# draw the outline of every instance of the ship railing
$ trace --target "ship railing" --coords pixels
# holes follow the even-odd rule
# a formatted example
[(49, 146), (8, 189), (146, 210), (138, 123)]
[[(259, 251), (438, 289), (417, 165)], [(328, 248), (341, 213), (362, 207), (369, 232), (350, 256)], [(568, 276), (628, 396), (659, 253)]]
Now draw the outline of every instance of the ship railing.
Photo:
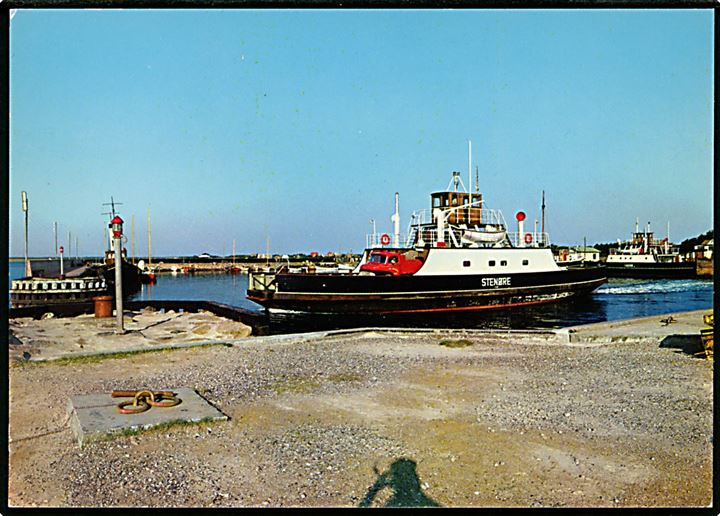
[(66, 280), (49, 278), (41, 281), (31, 279), (23, 280), (13, 280), (11, 283), (11, 290), (14, 291), (61, 291), (104, 290), (107, 288), (105, 281), (94, 278), (83, 278), (75, 280)]
[(248, 279), (248, 290), (269, 291), (274, 291), (277, 289), (276, 280), (276, 272), (250, 272)]
[(521, 234), (518, 232), (508, 232), (508, 238), (514, 247), (550, 247), (550, 240), (547, 232), (526, 231)]
[[(463, 229), (473, 229), (477, 226), (483, 228), (488, 225), (497, 228), (506, 229), (507, 227), (503, 214), (500, 210), (476, 207), (479, 203), (475, 202), (469, 208), (470, 212), (468, 218), (468, 204), (444, 210), (446, 228), (444, 241), (448, 244), (453, 240), (453, 236), (447, 226), (452, 224)], [(426, 246), (435, 246), (437, 239), (436, 221), (433, 219), (432, 210), (428, 209), (420, 209), (412, 213), (404, 236), (400, 235), (399, 247), (409, 247), (417, 245), (419, 241)], [(386, 233), (377, 232), (366, 234), (366, 248), (385, 247), (395, 247), (394, 236), (391, 231)], [(457, 234), (458, 246), (460, 246), (459, 241), (460, 236)], [(459, 211), (462, 215), (453, 217)], [(383, 243), (389, 236), (388, 244)], [(468, 221), (481, 221), (468, 223)]]
[[(420, 247), (424, 248), (441, 246), (457, 248), (464, 247), (506, 247), (509, 245), (506, 237), (498, 241), (488, 242), (476, 242), (470, 243), (462, 238), (464, 230), (458, 227), (445, 227), (441, 244), (436, 226), (427, 224), (419, 226), (411, 226), (405, 236), (400, 239), (399, 247), (403, 248)], [(395, 247), (393, 239), (388, 234), (389, 240), (388, 244), (383, 244), (382, 236), (369, 234), (366, 240), (367, 244), (367, 248), (391, 248)]]
[[(467, 204), (449, 208), (443, 208), (443, 213), (445, 217), (446, 223), (458, 224), (467, 223), (472, 220), (469, 225), (489, 225), (507, 227), (502, 211), (488, 208), (480, 208), (478, 202), (474, 202), (471, 206)], [(411, 213), (409, 226), (436, 224), (432, 209), (421, 209)]]
[[(386, 233), (374, 233), (366, 234), (366, 248), (374, 248), (383, 247), (390, 248), (395, 247), (394, 236), (391, 232)], [(412, 245), (410, 237), (411, 237), (411, 232), (409, 229), (404, 236), (401, 233), (397, 248), (398, 247), (409, 247)]]

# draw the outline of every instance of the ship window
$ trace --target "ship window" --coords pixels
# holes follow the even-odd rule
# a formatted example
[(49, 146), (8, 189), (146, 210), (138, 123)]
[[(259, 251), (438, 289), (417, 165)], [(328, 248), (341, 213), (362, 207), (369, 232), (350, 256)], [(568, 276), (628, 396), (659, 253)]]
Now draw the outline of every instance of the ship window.
[(469, 260), (465, 260), (464, 262), (463, 260), (463, 266), (466, 267), (470, 267), (471, 263)]
[(488, 263), (489, 266), (491, 267), (495, 266), (496, 263), (495, 260), (490, 260)]
[(507, 266), (507, 262), (506, 260), (502, 260), (500, 263), (501, 266)]
[(526, 266), (527, 265), (529, 264), (529, 261), (526, 259), (522, 261), (522, 265)]

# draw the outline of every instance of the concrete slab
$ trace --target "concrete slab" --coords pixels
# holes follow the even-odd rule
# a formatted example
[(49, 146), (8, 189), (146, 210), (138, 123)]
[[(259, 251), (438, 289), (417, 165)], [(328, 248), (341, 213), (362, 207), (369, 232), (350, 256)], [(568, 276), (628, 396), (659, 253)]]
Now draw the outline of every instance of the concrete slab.
[(193, 390), (188, 388), (172, 389), (182, 401), (174, 407), (152, 407), (147, 411), (137, 414), (122, 414), (117, 411), (117, 404), (131, 398), (113, 398), (110, 393), (91, 394), (73, 397), (68, 402), (67, 408), (71, 426), (81, 447), (88, 442), (109, 439), (115, 435), (149, 429), (160, 425), (177, 422), (192, 422), (227, 420), (227, 416), (211, 405)]
[(558, 333), (567, 335), (569, 343), (587, 343), (599, 345), (616, 342), (646, 342), (669, 343), (677, 339), (699, 341), (700, 329), (704, 327), (703, 315), (713, 310), (707, 309), (658, 315), (640, 318), (599, 323), (570, 327), (558, 331)]

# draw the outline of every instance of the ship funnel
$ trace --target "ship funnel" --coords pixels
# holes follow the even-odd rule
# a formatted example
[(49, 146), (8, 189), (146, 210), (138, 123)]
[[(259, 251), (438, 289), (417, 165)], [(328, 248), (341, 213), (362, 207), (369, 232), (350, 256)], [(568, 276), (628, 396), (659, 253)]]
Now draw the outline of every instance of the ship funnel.
[(524, 236), (524, 220), (526, 216), (523, 211), (519, 211), (516, 215), (516, 219), (518, 222), (518, 232), (517, 247), (525, 247)]

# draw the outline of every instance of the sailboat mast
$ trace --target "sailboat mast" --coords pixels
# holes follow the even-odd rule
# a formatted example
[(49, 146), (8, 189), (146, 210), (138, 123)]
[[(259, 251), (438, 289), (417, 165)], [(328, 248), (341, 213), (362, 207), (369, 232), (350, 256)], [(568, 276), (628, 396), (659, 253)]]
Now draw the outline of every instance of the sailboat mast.
[(266, 267), (269, 267), (269, 256), (270, 258), (269, 252), (270, 240), (269, 235), (266, 235)]
[(545, 200), (544, 189), (542, 192), (541, 217), (541, 234), (544, 235), (545, 231)]
[(135, 263), (135, 217), (136, 216), (132, 215), (131, 222), (131, 250), (132, 260), (133, 266)]
[(147, 226), (148, 236), (148, 269), (151, 265), (151, 227), (150, 214), (150, 210), (148, 207), (148, 222)]

